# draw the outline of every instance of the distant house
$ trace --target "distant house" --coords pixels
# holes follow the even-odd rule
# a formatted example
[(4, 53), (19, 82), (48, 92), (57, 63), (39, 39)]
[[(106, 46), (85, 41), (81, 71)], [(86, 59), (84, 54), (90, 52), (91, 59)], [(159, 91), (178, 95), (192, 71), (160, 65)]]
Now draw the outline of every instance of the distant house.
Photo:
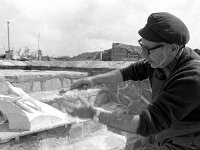
[(109, 49), (102, 52), (102, 60), (105, 61), (111, 61), (111, 55), (112, 49)]
[(113, 43), (112, 45), (112, 49), (107, 50), (103, 52), (102, 56), (102, 60), (107, 61), (133, 61), (138, 60), (142, 57), (141, 56), (139, 53), (140, 47), (138, 46), (129, 45), (125, 44), (117, 43)]
[(13, 50), (7, 50), (9, 51), (5, 51), (5, 58), (8, 59), (12, 59), (13, 55)]

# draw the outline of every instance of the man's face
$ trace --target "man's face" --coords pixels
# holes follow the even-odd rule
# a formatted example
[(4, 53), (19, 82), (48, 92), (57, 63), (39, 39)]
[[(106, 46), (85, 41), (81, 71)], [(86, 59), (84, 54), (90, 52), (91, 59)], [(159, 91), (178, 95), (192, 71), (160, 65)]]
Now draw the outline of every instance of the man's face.
[[(142, 48), (142, 52), (141, 54), (144, 59), (149, 63), (151, 64), (151, 67), (156, 68), (162, 68), (167, 66), (170, 62), (172, 51), (170, 47), (169, 49), (169, 43), (168, 45), (165, 43), (158, 43), (149, 41), (142, 38), (140, 42), (140, 44)], [(150, 50), (150, 51), (147, 50), (151, 49)]]

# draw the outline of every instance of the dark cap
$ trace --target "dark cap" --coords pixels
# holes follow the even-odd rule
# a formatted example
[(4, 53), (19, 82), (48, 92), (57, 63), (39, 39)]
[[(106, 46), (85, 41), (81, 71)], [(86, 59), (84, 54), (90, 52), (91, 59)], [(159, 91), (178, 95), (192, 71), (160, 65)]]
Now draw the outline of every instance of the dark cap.
[(169, 13), (165, 12), (160, 12), (158, 13), (152, 13), (148, 18), (147, 23), (144, 28), (140, 29), (138, 32), (141, 37), (149, 41), (154, 42), (158, 42), (174, 43), (180, 45), (184, 45), (189, 42), (190, 37), (188, 29), (184, 23), (177, 17)]

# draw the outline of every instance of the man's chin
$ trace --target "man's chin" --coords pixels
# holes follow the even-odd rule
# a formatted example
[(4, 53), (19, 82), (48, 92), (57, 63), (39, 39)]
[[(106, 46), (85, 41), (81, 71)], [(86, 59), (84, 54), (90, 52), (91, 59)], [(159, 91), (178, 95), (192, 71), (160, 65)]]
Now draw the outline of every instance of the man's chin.
[(150, 61), (146, 61), (151, 65), (152, 68), (157, 68), (157, 66)]
[(154, 68), (158, 68), (158, 67), (151, 64), (151, 67)]

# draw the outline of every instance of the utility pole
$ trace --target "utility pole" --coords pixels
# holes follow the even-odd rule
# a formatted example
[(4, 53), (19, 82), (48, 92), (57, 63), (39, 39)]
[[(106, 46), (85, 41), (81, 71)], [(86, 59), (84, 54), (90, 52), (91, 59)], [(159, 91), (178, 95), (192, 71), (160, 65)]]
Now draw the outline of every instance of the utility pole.
[(7, 20), (7, 25), (8, 37), (8, 50), (10, 53), (10, 43), (9, 30), (9, 26), (10, 22), (8, 21)]
[(40, 50), (40, 33), (39, 31), (38, 38), (38, 50)]
[(41, 61), (42, 59), (42, 50), (40, 50), (40, 33), (39, 31), (38, 38), (38, 51), (37, 49), (38, 55), (38, 60)]

